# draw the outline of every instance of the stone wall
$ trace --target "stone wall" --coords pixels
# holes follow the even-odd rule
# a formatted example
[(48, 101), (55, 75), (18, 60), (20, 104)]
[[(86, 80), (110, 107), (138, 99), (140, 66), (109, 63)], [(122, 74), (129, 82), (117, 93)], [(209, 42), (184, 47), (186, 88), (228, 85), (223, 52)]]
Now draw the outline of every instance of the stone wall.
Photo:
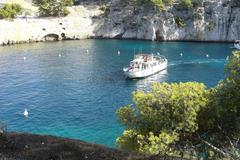
[[(95, 26), (92, 21), (91, 17), (93, 17), (92, 12), (99, 14), (96, 8), (92, 9), (88, 9), (80, 6), (76, 8), (70, 8), (72, 14), (67, 17), (61, 18), (18, 18), (11, 20), (0, 20), (0, 44), (4, 45), (9, 44), (22, 43), (44, 41), (49, 39), (49, 37), (58, 37), (57, 40), (68, 39), (83, 39), (88, 38), (94, 36), (93, 31)], [(75, 13), (77, 9), (78, 14)]]

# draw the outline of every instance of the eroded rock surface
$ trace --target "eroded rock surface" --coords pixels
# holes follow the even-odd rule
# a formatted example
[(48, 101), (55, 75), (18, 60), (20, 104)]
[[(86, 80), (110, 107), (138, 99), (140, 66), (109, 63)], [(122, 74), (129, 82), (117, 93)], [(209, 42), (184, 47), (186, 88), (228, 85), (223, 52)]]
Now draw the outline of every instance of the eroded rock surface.
[(105, 2), (100, 6), (88, 4), (89, 5), (81, 5), (68, 8), (71, 14), (69, 16), (62, 18), (19, 18), (12, 20), (0, 20), (0, 45), (40, 41), (49, 40), (49, 37), (54, 40), (75, 39), (98, 38), (138, 39), (151, 40), (163, 40), (167, 41), (178, 40), (201, 41), (233, 41), (240, 38), (240, 4), (238, 4), (237, 0), (205, 0), (202, 7), (200, 7), (185, 9), (180, 8), (177, 2), (171, 7), (167, 7), (164, 11), (159, 10), (156, 6), (150, 5), (138, 5), (136, 6), (130, 5), (128, 1), (118, 0), (111, 0), (113, 1)]

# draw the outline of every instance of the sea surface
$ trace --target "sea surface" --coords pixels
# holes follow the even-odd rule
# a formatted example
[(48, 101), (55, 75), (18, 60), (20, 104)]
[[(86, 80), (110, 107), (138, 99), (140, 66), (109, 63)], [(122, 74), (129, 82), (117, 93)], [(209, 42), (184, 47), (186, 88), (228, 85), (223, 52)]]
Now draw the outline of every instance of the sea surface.
[[(148, 90), (153, 82), (180, 82), (195, 81), (205, 83), (207, 87), (212, 87), (225, 77), (224, 67), (227, 62), (226, 57), (231, 55), (232, 50), (231, 48), (232, 44), (218, 43), (165, 42), (158, 42), (127, 40), (81, 40), (79, 41), (69, 41), (25, 44), (0, 47), (0, 121), (6, 123), (9, 131), (29, 132), (39, 134), (47, 134), (84, 140), (84, 141), (107, 145), (111, 147), (115, 147), (115, 139), (123, 132), (124, 127), (119, 124), (115, 113), (118, 108), (132, 103), (131, 97), (131, 93), (136, 90)], [(159, 53), (167, 57), (169, 65), (167, 70), (156, 75), (140, 80), (127, 80), (123, 74), (122, 68), (127, 65), (136, 52)], [(25, 118), (23, 114), (25, 107), (29, 112), (29, 117)]]

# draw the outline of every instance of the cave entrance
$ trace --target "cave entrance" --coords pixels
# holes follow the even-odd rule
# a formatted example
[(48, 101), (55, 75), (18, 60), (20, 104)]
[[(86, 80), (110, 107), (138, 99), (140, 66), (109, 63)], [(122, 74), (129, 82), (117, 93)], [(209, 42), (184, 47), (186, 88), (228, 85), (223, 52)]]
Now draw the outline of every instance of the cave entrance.
[(44, 36), (44, 39), (47, 41), (58, 41), (59, 39), (59, 35), (58, 34), (50, 33), (52, 34), (48, 34)]
[(157, 30), (155, 34), (156, 34), (156, 41), (163, 41), (164, 39), (164, 38), (161, 34), (159, 30)]

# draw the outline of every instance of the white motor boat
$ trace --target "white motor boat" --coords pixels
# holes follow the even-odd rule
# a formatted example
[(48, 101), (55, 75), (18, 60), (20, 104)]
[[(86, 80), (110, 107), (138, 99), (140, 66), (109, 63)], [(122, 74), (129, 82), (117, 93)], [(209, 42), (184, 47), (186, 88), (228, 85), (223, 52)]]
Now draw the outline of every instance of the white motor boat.
[(234, 46), (236, 49), (240, 50), (240, 40), (236, 40), (234, 44)]
[(166, 69), (168, 61), (167, 60), (164, 56), (157, 55), (143, 54), (138, 54), (136, 55), (135, 55), (133, 60), (131, 61), (129, 66), (123, 68), (123, 70), (124, 72), (127, 77), (132, 79), (137, 78), (142, 78), (147, 77), (151, 75), (155, 74)]

